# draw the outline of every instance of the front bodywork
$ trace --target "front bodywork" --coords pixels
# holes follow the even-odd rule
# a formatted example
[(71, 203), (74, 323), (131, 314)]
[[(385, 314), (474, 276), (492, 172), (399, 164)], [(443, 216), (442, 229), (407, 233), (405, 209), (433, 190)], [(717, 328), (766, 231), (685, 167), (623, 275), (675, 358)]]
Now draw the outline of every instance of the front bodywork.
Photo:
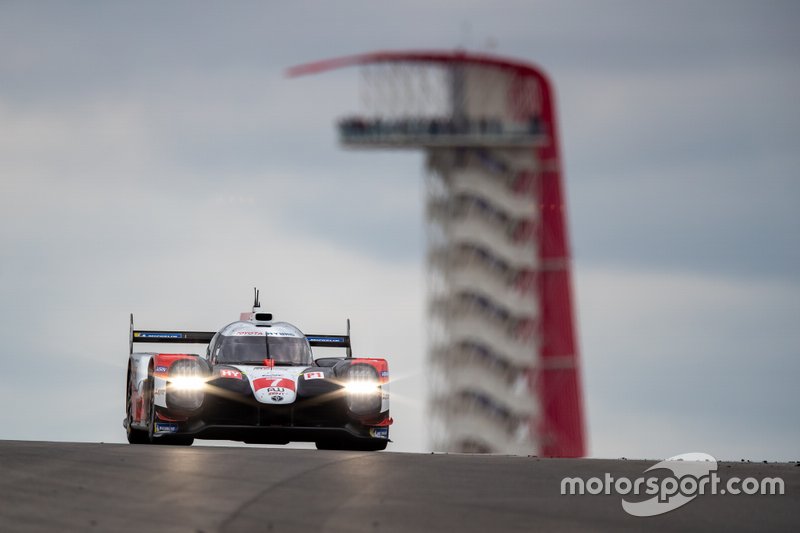
[[(148, 395), (152, 389), (153, 436), (189, 436), (206, 439), (236, 440), (251, 443), (284, 444), (291, 441), (323, 441), (340, 438), (361, 440), (388, 439), (391, 420), (389, 413), (389, 379), (388, 364), (384, 359), (368, 358), (328, 358), (312, 365), (274, 366), (267, 360), (264, 365), (212, 364), (207, 358), (191, 354), (131, 353), (129, 370), (129, 424), (136, 430), (148, 430), (151, 413)], [(202, 376), (202, 383), (190, 390), (180, 390), (177, 386), (187, 373), (189, 368), (193, 377)], [(368, 383), (366, 388), (353, 383)]]

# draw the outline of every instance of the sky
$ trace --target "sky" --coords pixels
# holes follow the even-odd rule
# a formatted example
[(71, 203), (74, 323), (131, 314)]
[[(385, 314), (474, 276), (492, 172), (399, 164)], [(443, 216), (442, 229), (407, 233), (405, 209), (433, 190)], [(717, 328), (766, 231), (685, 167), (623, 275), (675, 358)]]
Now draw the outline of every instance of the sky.
[(723, 459), (800, 460), (799, 394), (796, 382), (800, 372), (800, 111), (800, 5), (794, 2), (681, 1), (409, 2), (3, 2), (0, 7), (0, 357), (0, 439), (121, 442), (129, 312), (143, 328), (215, 330), (250, 308), (252, 287), (260, 286), (264, 307), (308, 332), (340, 334), (351, 317), (356, 353), (390, 358), (394, 451), (427, 451), (424, 396), (425, 310), (423, 158), (419, 152), (350, 152), (337, 146), (334, 120), (358, 109), (358, 70), (352, 69), (288, 80), (284, 70), (302, 62), (380, 49), (466, 49), (528, 60), (542, 67), (554, 81), (560, 118), (590, 455), (597, 457), (661, 458), (695, 450)]

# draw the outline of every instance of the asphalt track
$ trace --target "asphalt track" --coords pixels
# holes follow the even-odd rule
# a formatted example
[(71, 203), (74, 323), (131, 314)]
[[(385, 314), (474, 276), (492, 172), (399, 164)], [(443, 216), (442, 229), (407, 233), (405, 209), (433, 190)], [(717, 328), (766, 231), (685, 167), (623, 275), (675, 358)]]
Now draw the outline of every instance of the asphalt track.
[(720, 463), (720, 477), (783, 477), (786, 489), (784, 496), (700, 496), (679, 509), (657, 517), (638, 518), (627, 515), (621, 507), (619, 496), (561, 496), (560, 483), (563, 476), (602, 477), (606, 471), (616, 476), (638, 477), (654, 461), (540, 459), (532, 457), (346, 452), (264, 448), (138, 446), (134, 445), (0, 441), (0, 531), (82, 531), (281, 532), (285, 531), (382, 532), (446, 531), (450, 532), (632, 530), (687, 531), (800, 531), (800, 468), (794, 463)]

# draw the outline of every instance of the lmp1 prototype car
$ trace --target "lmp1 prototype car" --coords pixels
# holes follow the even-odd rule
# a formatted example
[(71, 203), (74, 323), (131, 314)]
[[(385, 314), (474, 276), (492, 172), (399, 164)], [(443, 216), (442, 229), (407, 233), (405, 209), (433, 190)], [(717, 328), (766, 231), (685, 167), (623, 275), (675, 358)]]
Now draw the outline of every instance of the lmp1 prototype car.
[[(191, 445), (195, 438), (231, 440), (264, 444), (286, 444), (292, 441), (314, 442), (319, 449), (384, 450), (389, 442), (389, 378), (387, 361), (381, 358), (352, 358), (348, 320), (347, 335), (306, 335), (290, 323), (273, 321), (271, 313), (261, 312), (257, 293), (252, 313), (243, 313), (240, 319), (215, 332), (161, 331), (135, 330), (131, 314), (130, 345), (124, 426), (129, 443)], [(167, 343), (208, 344), (205, 355), (178, 353), (140, 353), (132, 351), (134, 343)], [(313, 358), (311, 346), (346, 348), (346, 357)]]

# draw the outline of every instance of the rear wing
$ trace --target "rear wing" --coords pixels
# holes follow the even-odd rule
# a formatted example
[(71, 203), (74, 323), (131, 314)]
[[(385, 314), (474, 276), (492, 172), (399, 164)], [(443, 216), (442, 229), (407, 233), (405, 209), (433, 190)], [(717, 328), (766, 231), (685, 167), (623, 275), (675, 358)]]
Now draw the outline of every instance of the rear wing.
[(346, 324), (346, 335), (328, 335), (306, 334), (306, 338), (309, 342), (310, 346), (315, 347), (326, 347), (345, 348), (347, 357), (352, 357), (351, 337), (350, 332), (350, 320), (348, 317)]
[(134, 319), (131, 313), (130, 319), (129, 348), (130, 353), (133, 353), (133, 347), (134, 343), (171, 343), (194, 344), (208, 344), (217, 332), (207, 332), (164, 330), (136, 330), (134, 327)]
[[(158, 343), (205, 344), (209, 343), (217, 332), (180, 331), (172, 330), (138, 330), (134, 329), (133, 313), (130, 318), (129, 352), (133, 354), (133, 343)], [(347, 335), (330, 335), (306, 334), (306, 338), (312, 347), (323, 347), (346, 348), (347, 357), (352, 357), (352, 352), (350, 334), (350, 320), (347, 319)]]

